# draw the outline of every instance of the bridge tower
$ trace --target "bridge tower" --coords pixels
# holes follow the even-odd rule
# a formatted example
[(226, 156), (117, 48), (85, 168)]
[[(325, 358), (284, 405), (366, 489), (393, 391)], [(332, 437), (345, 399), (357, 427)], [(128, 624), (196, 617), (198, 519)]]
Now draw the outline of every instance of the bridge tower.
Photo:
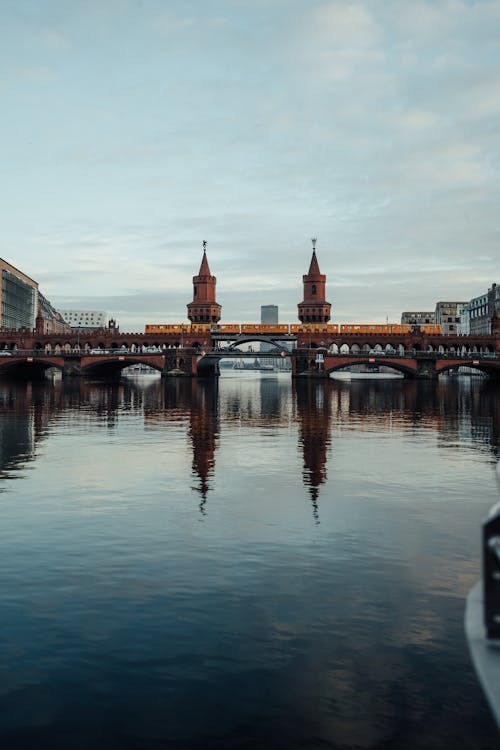
[(206, 254), (206, 240), (203, 243), (203, 255), (198, 275), (193, 277), (193, 300), (187, 306), (189, 320), (193, 323), (216, 323), (220, 320), (221, 314), (221, 307), (216, 301), (216, 277), (211, 275)]
[(312, 239), (313, 252), (308, 273), (303, 275), (304, 295), (303, 301), (298, 304), (298, 318), (303, 323), (327, 323), (330, 319), (330, 313), (331, 307), (330, 303), (325, 300), (325, 295), (326, 275), (321, 274), (315, 251), (316, 239)]

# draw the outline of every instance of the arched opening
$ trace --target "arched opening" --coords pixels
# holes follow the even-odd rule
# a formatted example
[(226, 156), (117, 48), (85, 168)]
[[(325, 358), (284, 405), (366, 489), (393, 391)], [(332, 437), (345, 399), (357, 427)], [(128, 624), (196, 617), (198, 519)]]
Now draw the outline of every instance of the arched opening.
[(340, 348), (340, 353), (344, 355), (348, 355), (349, 353), (349, 346), (346, 344), (342, 344)]

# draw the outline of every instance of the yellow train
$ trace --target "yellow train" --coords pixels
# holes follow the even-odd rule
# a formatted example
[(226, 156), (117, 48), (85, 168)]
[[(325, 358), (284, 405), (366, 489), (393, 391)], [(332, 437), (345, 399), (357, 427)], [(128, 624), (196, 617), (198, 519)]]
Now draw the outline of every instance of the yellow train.
[(302, 324), (255, 324), (251, 323), (235, 324), (205, 324), (147, 324), (144, 329), (146, 334), (186, 335), (201, 334), (228, 334), (232, 335), (245, 334), (270, 334), (295, 335), (301, 333), (334, 335), (339, 334), (390, 334), (401, 335), (419, 332), (427, 334), (442, 334), (441, 324), (423, 324), (418, 326), (407, 324)]
[(419, 332), (427, 334), (442, 334), (442, 327), (438, 324), (423, 324), (419, 325), (403, 324), (340, 324), (340, 333), (353, 333), (372, 334), (376, 333), (399, 334), (406, 334)]

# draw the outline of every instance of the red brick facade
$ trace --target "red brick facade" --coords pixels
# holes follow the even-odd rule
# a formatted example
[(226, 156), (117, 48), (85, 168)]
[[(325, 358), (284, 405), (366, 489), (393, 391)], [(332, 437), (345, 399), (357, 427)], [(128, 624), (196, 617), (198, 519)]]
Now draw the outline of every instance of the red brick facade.
[(315, 249), (316, 240), (313, 240), (313, 252), (309, 270), (307, 274), (303, 276), (304, 293), (304, 297), (302, 302), (298, 304), (298, 318), (303, 323), (327, 323), (330, 319), (330, 313), (331, 307), (330, 303), (325, 300), (326, 275), (321, 274), (316, 256)]
[(221, 314), (221, 307), (216, 301), (216, 277), (211, 275), (206, 254), (206, 244), (204, 241), (203, 246), (203, 256), (198, 275), (193, 277), (193, 300), (187, 305), (188, 311), (188, 318), (193, 323), (216, 323), (220, 320)]

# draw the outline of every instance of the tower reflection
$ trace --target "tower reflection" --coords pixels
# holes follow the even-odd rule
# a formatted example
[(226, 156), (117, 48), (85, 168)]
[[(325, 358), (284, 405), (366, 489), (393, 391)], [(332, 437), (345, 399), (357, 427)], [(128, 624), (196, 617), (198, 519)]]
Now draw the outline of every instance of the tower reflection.
[(319, 507), (318, 502), (320, 486), (325, 483), (327, 476), (326, 463), (331, 440), (330, 434), (331, 400), (333, 385), (330, 381), (314, 380), (295, 380), (294, 388), (299, 426), (299, 440), (303, 453), (303, 470), (302, 475), (304, 484), (309, 490), (314, 518), (319, 524)]
[(202, 514), (206, 513), (205, 506), (208, 492), (213, 489), (212, 484), (215, 466), (215, 456), (219, 434), (219, 396), (217, 379), (192, 381), (192, 391), (190, 403), (188, 435), (192, 446), (193, 455), (192, 462), (192, 473), (198, 478), (198, 483), (194, 489), (201, 495), (200, 510)]

